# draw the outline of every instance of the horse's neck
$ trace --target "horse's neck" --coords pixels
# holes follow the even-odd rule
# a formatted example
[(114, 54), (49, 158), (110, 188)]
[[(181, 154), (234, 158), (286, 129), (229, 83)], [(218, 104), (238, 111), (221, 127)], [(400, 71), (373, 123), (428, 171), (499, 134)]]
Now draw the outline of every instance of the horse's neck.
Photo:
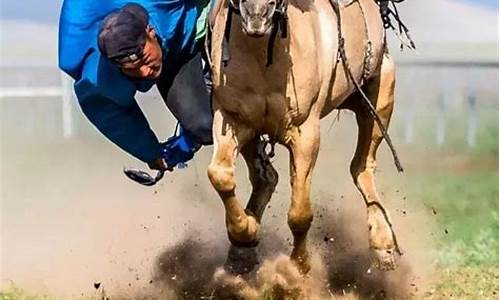
[[(237, 15), (233, 16), (230, 35), (230, 45), (231, 53), (235, 54), (235, 58), (243, 58), (250, 59), (254, 63), (265, 65), (267, 60), (267, 49), (269, 41), (269, 36), (267, 35), (263, 37), (258, 38), (254, 38), (249, 36), (244, 33), (242, 28), (241, 21), (241, 16)], [(277, 43), (273, 43), (274, 51), (277, 51), (279, 46)], [(278, 40), (279, 36), (275, 39)]]

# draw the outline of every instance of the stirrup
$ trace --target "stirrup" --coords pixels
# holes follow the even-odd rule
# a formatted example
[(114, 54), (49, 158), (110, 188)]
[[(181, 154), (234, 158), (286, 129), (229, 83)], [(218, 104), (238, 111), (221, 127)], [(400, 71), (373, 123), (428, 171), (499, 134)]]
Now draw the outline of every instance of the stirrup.
[(136, 169), (132, 169), (124, 168), (123, 171), (126, 176), (130, 179), (140, 184), (147, 186), (152, 186), (159, 182), (163, 177), (164, 175), (165, 171), (158, 171), (157, 175), (153, 178), (150, 174), (144, 171)]

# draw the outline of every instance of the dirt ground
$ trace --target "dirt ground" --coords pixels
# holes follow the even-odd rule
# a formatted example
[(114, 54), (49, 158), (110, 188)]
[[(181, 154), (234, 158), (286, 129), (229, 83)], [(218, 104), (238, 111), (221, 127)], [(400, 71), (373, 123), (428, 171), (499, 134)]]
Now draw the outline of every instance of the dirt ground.
[[(291, 235), (286, 224), (286, 215), (289, 202), (288, 171), (288, 157), (284, 149), (279, 147), (275, 163), (280, 175), (280, 182), (263, 220), (262, 241), (258, 249), (261, 262), (259, 271), (245, 277), (234, 277), (218, 268), (224, 263), (229, 245), (225, 233), (223, 208), (205, 174), (212, 148), (203, 149), (189, 167), (170, 174), (157, 187), (145, 188), (129, 181), (120, 173), (124, 164), (138, 164), (103, 140), (82, 141), (77, 139), (38, 144), (33, 149), (27, 141), (2, 145), (2, 246), (1, 289), (19, 287), (33, 294), (49, 294), (58, 299), (100, 299), (105, 295), (112, 299), (128, 299), (153, 298), (172, 299), (176, 295), (188, 299), (215, 299), (227, 291), (249, 299), (273, 299), (272, 293), (291, 298), (306, 295), (311, 299), (421, 298), (437, 279), (432, 254), (435, 237), (433, 213), (421, 199), (413, 198), (409, 192), (413, 175), (421, 170), (424, 152), (412, 151), (406, 146), (399, 148), (407, 172), (397, 175), (385, 144), (381, 148), (379, 158), (378, 187), (392, 216), (395, 229), (404, 253), (396, 271), (381, 272), (373, 268), (369, 258), (364, 204), (351, 182), (348, 167), (354, 148), (355, 136), (351, 114), (340, 117), (348, 126), (336, 124), (328, 131), (334, 117), (324, 121), (321, 154), (314, 174), (312, 199), (315, 205), (315, 218), (309, 241), (314, 254), (311, 274), (304, 279), (297, 274), (288, 261)], [(250, 191), (243, 162), (238, 161), (238, 193), (243, 201)], [(458, 172), (463, 166), (450, 163)], [(284, 289), (272, 290), (276, 284)], [(427, 164), (432, 167), (432, 157)]]

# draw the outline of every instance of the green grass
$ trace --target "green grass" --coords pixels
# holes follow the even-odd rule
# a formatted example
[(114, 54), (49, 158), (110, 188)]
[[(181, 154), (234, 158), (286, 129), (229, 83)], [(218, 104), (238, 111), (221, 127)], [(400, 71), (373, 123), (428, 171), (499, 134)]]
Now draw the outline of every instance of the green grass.
[(445, 269), (440, 272), (440, 280), (435, 286), (428, 291), (426, 291), (423, 298), (427, 300), (442, 299), (479, 299), (483, 300), (490, 299), (498, 299), (498, 283), (494, 284), (492, 282), (498, 282), (498, 269), (495, 267), (491, 268), (475, 266), (477, 267), (466, 267), (458, 269)]
[(498, 299), (499, 232), (498, 141), (498, 109), (496, 105), (490, 109), (478, 111), (478, 127), (476, 148), (468, 149), (465, 137), (466, 128), (465, 115), (461, 114), (447, 116), (448, 131), (446, 138), (446, 145), (439, 149), (435, 144), (435, 134), (432, 117), (424, 114), (417, 130), (424, 134), (414, 155), (418, 157), (422, 155), (422, 149), (426, 149), (424, 153), (427, 163), (416, 168), (407, 191), (414, 198), (424, 202), (427, 210), (434, 216), (435, 226), (432, 233), (435, 241), (434, 258), (438, 271), (433, 286), (424, 293), (423, 299)]
[(437, 227), (435, 233), (440, 264), (461, 266), (478, 265), (498, 265), (498, 172), (486, 172), (477, 174), (439, 174), (417, 177), (414, 189), (418, 188), (417, 194), (419, 199), (423, 199), (427, 206), (436, 213)]
[[(424, 299), (498, 299), (499, 232), (498, 139), (497, 112), (495, 118), (490, 114), (488, 123), (478, 133), (478, 146), (474, 149), (467, 149), (457, 132), (452, 133), (447, 147), (439, 151), (444, 155), (437, 153), (438, 157), (455, 157), (451, 163), (447, 162), (440, 163), (438, 159), (432, 170), (421, 170), (412, 178), (411, 193), (418, 199), (422, 199), (427, 209), (435, 216), (436, 224), (433, 234), (435, 238), (435, 260), (438, 271), (434, 285), (424, 294)], [(459, 161), (459, 165), (453, 164)]]
[(2, 291), (0, 291), (0, 300), (56, 300), (56, 298), (48, 295), (32, 295), (28, 292), (18, 287), (13, 284), (11, 284), (8, 288)]
[(437, 282), (426, 294), (425, 299), (498, 299), (498, 265), (499, 261), (498, 244), (498, 172), (487, 172), (478, 174), (450, 175), (452, 174), (421, 177), (419, 181), (423, 188), (419, 192), (425, 199), (427, 206), (436, 211), (437, 225), (435, 231), (436, 243), (435, 256), (438, 269)]

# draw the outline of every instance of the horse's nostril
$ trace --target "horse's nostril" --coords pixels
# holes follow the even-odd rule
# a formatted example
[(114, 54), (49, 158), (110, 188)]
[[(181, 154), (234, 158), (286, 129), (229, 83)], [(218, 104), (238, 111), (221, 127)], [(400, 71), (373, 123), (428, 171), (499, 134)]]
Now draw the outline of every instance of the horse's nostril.
[(387, 255), (388, 254), (392, 254), (392, 250), (386, 250)]

